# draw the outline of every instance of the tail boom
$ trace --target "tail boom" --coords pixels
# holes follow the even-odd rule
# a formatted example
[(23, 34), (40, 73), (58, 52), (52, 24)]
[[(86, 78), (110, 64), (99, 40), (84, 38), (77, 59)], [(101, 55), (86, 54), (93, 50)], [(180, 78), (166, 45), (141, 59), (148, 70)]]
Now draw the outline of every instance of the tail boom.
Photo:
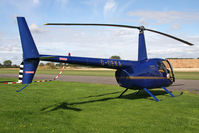
[(94, 66), (98, 67), (114, 69), (118, 69), (128, 67), (133, 65), (138, 62), (136, 61), (120, 60), (115, 59), (111, 59), (95, 58), (79, 57), (69, 56), (65, 56), (49, 55), (40, 55), (40, 60), (44, 61), (59, 62), (73, 64), (83, 65), (88, 66)]

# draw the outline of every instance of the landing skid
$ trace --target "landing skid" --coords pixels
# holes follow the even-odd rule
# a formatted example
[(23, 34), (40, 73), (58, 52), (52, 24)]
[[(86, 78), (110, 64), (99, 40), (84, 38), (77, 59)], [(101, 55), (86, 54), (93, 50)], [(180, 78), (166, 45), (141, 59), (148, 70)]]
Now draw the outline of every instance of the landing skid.
[(183, 93), (182, 91), (180, 94), (174, 96), (171, 92), (164, 87), (162, 87), (167, 93), (173, 97), (181, 96)]
[(180, 92), (180, 94), (173, 96), (175, 97), (183, 95), (183, 92)]
[[(140, 90), (138, 90), (135, 94), (137, 95), (142, 92), (140, 91), (144, 91), (143, 90), (149, 94), (150, 96), (154, 98), (154, 100), (158, 102), (160, 100), (154, 96), (147, 88), (145, 88)], [(171, 92), (164, 87), (162, 87), (171, 97), (175, 97), (179, 96), (183, 94), (183, 92), (182, 92), (178, 95), (174, 96)], [(129, 89), (125, 89), (120, 95), (118, 98), (119, 98)]]
[[(158, 102), (160, 100), (156, 98), (148, 89), (144, 88), (145, 91), (151, 96)], [(164, 87), (161, 87), (172, 97), (177, 97), (175, 96), (168, 90)], [(179, 96), (183, 94), (183, 92), (182, 92), (178, 95), (176, 96)]]

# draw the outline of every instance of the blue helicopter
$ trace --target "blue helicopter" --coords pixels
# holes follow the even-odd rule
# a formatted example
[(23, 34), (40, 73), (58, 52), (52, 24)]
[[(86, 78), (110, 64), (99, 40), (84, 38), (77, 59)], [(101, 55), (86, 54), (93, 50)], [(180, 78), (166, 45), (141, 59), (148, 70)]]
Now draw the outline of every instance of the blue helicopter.
[(120, 97), (129, 89), (138, 90), (138, 92), (144, 90), (150, 95), (157, 101), (160, 101), (147, 89), (162, 88), (169, 94), (173, 97), (175, 96), (164, 87), (170, 86), (174, 81), (175, 83), (175, 78), (172, 66), (169, 61), (165, 59), (157, 58), (148, 59), (144, 35), (144, 31), (149, 31), (157, 33), (174, 39), (189, 45), (193, 45), (193, 44), (165, 33), (149, 29), (144, 28), (144, 26), (139, 27), (135, 26), (122, 25), (112, 24), (96, 24), (88, 23), (90, 24), (80, 23), (48, 23), (44, 25), (64, 25), (71, 26), (75, 25), (84, 26), (109, 26), (127, 28), (133, 28), (139, 30), (138, 56), (138, 61), (109, 59), (97, 58), (77, 57), (69, 56), (53, 55), (49, 55), (39, 54), (25, 19), (24, 17), (17, 17), (17, 18), (23, 53), (23, 73), (22, 84), (27, 84), (26, 86), (31, 83), (34, 77), (39, 61), (46, 61), (66, 63), (75, 64), (79, 64), (89, 66), (93, 66), (114, 69), (116, 69), (115, 76), (117, 81), (120, 86), (126, 88), (119, 97)]

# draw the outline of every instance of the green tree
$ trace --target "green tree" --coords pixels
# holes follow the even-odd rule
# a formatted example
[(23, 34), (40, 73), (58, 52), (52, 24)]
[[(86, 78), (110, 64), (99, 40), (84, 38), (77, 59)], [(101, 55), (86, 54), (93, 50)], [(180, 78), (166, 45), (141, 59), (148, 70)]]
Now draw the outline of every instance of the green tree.
[(52, 69), (56, 68), (53, 62), (45, 64), (50, 67)]
[(14, 68), (16, 68), (19, 67), (15, 64), (11, 66)]
[(44, 66), (44, 63), (40, 63), (39, 66)]
[(120, 56), (114, 55), (115, 56), (111, 56), (110, 59), (116, 59), (120, 60), (121, 59)]
[(11, 67), (12, 65), (12, 61), (10, 60), (5, 60), (3, 63), (4, 66), (7, 67)]
[(57, 63), (56, 66), (61, 67), (65, 64), (63, 63), (59, 62), (61, 63)]

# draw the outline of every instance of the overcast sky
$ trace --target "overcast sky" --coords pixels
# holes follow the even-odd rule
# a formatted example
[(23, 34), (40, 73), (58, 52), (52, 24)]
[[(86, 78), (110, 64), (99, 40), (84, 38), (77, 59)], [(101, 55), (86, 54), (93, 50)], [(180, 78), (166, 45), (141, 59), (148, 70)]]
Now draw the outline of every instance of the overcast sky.
[(138, 31), (135, 29), (130, 29), (107, 27), (84, 27), (74, 26), (70, 27), (62, 26), (45, 26), (44, 23), (51, 22), (59, 22), (90, 23), (103, 23), (124, 24), (138, 26), (143, 25), (148, 28), (161, 31), (189, 41), (195, 45), (191, 47), (182, 43), (164, 36), (145, 31), (145, 36), (147, 47), (148, 57), (151, 58), (157, 57), (166, 58), (170, 57), (187, 58), (195, 58), (199, 57), (199, 7), (198, 9), (199, 1), (197, 0), (148, 0), (150, 1), (142, 0), (0, 0), (0, 63), (8, 59), (12, 60), (14, 64), (19, 64), (22, 60), (22, 53), (20, 40), (16, 20), (16, 16), (23, 16), (25, 17), (30, 28), (34, 39), (40, 53), (43, 54), (67, 55), (71, 51), (72, 56), (97, 57), (108, 58), (113, 55), (119, 55), (122, 59), (137, 60), (137, 55)]

